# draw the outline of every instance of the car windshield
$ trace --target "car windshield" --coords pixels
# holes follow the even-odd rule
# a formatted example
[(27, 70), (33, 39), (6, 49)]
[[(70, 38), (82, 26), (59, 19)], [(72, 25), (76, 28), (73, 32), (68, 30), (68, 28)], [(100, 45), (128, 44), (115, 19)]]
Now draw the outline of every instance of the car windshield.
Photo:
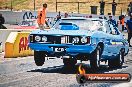
[(102, 21), (98, 20), (89, 20), (81, 19), (83, 20), (79, 19), (78, 20), (76, 19), (63, 19), (61, 20), (57, 23), (55, 24), (54, 28), (59, 29), (61, 28), (59, 26), (63, 24), (66, 25), (71, 24), (69, 25), (73, 24), (71, 25), (76, 25), (80, 28), (79, 29), (91, 30), (92, 31), (97, 30), (103, 26), (103, 25)]

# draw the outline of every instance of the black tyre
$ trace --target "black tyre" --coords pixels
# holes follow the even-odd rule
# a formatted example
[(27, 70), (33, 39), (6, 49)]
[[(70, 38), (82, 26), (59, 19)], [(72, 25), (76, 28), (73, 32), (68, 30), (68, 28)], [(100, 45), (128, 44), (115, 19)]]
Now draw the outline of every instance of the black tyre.
[(44, 64), (45, 60), (45, 55), (46, 57), (45, 52), (41, 51), (34, 51), (34, 60), (36, 65), (38, 66), (42, 66)]
[(77, 62), (78, 61), (74, 58), (71, 58), (67, 59), (63, 59), (64, 66), (67, 67), (74, 67)]
[(119, 54), (112, 60), (109, 60), (108, 63), (109, 67), (112, 68), (122, 67), (122, 66), (124, 62), (124, 50), (121, 50)]
[(90, 61), (90, 65), (92, 69), (96, 69), (100, 67), (100, 59), (102, 52), (100, 51), (102, 51), (100, 46), (98, 46), (95, 51), (91, 54)]

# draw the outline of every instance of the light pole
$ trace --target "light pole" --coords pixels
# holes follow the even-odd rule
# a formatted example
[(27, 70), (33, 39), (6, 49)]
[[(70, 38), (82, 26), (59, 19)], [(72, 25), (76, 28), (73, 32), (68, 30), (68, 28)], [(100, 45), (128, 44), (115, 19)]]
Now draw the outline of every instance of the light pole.
[(57, 11), (57, 0), (56, 1), (56, 13)]
[(34, 1), (34, 12), (35, 10), (35, 0)]
[(13, 8), (12, 1), (12, 0), (11, 1), (11, 12)]

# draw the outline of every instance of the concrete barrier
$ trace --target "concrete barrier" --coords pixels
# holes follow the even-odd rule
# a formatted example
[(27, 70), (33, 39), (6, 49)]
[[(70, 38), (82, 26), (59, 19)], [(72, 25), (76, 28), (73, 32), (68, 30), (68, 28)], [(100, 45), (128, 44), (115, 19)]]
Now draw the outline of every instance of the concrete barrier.
[(30, 33), (31, 32), (11, 32), (8, 37), (5, 44), (5, 56), (3, 57), (8, 58), (12, 58), (21, 57), (33, 55), (33, 51), (28, 47), (28, 37)]
[(33, 31), (29, 29), (25, 30), (19, 29), (20, 30), (14, 29), (0, 29), (0, 42), (2, 42), (2, 51), (6, 50), (5, 49), (5, 43), (7, 39), (7, 38), (11, 32), (29, 32)]
[[(36, 19), (37, 17), (37, 11), (0, 11), (0, 12), (3, 16), (5, 19), (5, 23), (8, 24), (17, 24), (22, 22), (23, 20), (28, 19)], [(56, 12), (48, 12), (47, 15), (47, 17), (56, 17), (58, 13)]]

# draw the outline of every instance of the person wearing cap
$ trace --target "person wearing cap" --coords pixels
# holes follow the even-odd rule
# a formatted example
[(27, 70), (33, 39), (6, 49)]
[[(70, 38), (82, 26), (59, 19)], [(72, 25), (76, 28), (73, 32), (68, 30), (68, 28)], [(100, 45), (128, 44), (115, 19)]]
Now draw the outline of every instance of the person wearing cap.
[(47, 3), (43, 4), (43, 8), (41, 9), (39, 9), (38, 13), (37, 22), (39, 26), (40, 29), (44, 29), (44, 27), (45, 23), (48, 27), (48, 25), (46, 21), (46, 12), (47, 4), (45, 4)]
[(116, 26), (117, 26), (116, 23), (117, 22), (113, 19), (112, 18), (111, 14), (109, 17), (109, 22), (115, 25)]
[(128, 39), (129, 47), (132, 47), (130, 43), (130, 41), (132, 37), (132, 13), (130, 14), (130, 18), (131, 19), (127, 20), (126, 26), (128, 33)]

